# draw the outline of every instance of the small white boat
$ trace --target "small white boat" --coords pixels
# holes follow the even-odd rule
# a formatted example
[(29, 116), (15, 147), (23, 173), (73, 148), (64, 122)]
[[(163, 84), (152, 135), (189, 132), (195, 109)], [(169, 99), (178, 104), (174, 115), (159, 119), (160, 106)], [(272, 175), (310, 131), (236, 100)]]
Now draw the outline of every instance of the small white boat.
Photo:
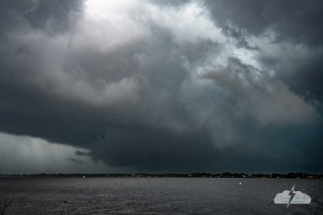
[(85, 176), (83, 176), (83, 179), (85, 179)]

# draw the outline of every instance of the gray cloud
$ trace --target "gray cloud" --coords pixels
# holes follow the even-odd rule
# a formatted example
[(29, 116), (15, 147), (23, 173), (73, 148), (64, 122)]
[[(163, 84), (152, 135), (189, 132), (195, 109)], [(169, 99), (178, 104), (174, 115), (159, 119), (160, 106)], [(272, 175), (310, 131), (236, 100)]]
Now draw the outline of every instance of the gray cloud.
[(250, 66), (242, 64), (237, 58), (231, 58), (229, 61), (229, 66), (218, 71), (210, 72), (204, 76), (206, 78), (213, 79), (219, 85), (233, 93), (237, 100), (237, 108), (244, 113), (255, 116), (261, 121), (265, 123), (275, 122), (273, 123), (287, 122), (291, 121), (297, 123), (308, 122), (312, 121), (316, 114), (314, 108), (308, 105), (300, 98), (295, 94), (289, 90), (287, 85), (280, 81), (272, 80), (267, 76), (262, 77), (261, 73), (264, 73)]
[(75, 155), (80, 156), (89, 155), (89, 153), (87, 152), (77, 150), (75, 153)]
[(243, 29), (253, 34), (260, 34), (268, 28), (273, 29), (278, 34), (280, 39), (285, 40), (292, 39), (298, 42), (313, 44), (321, 44), (322, 42), (318, 35), (323, 30), (323, 26), (320, 20), (322, 16), (322, 2), (316, 0), (304, 1), (300, 0), (294, 1), (264, 1), (248, 0), (238, 1), (234, 0), (224, 1), (225, 0), (210, 1), (206, 0), (205, 4), (210, 8), (214, 21), (236, 36), (242, 36)]
[(323, 32), (322, 15), (323, 6), (321, 1), (314, 0), (308, 1), (256, 1), (252, 0), (236, 1), (235, 0), (225, 1), (220, 0), (214, 1), (210, 1), (206, 0), (205, 3), (210, 10), (215, 23), (222, 27), (224, 33), (232, 36), (236, 38), (241, 46), (246, 48), (250, 47), (259, 48), (249, 38), (251, 34), (263, 37), (263, 40), (271, 40), (272, 46), (283, 47), (278, 53), (270, 54), (265, 50), (261, 50), (259, 54), (259, 60), (277, 71), (279, 77), (291, 87), (293, 91), (302, 94), (307, 90), (315, 91), (322, 94), (318, 81), (323, 79), (320, 72), (323, 65), (321, 60), (322, 56), (322, 51), (320, 47), (323, 42), (320, 36)]
[[(189, 171), (198, 170), (219, 171), (229, 169), (238, 171), (241, 164), (245, 164), (245, 171), (285, 171), (289, 169), (321, 171), (317, 165), (322, 137), (319, 133), (321, 127), (320, 86), (321, 51), (319, 39), (309, 31), (321, 27), (315, 20), (320, 3), (315, 1), (309, 3), (297, 2), (290, 10), (286, 11), (289, 0), (284, 3), (259, 1), (138, 1), (126, 7), (119, 2), (112, 5), (108, 2), (98, 6), (90, 1), (26, 1), (21, 6), (13, 1), (1, 1), (4, 21), (0, 21), (0, 132), (42, 138), (49, 141), (84, 148), (90, 152), (77, 150), (74, 155), (90, 157), (94, 163), (102, 161), (109, 167), (126, 168), (130, 171)], [(318, 94), (314, 100), (304, 96), (305, 90)], [(292, 23), (308, 14), (309, 18), (296, 25)], [(301, 158), (302, 163), (292, 163), (294, 154)], [(253, 165), (265, 157), (267, 161), (262, 166)], [(70, 157), (65, 161), (78, 162), (75, 158)], [(298, 11), (306, 5), (306, 10)]]
[(64, 160), (68, 161), (73, 162), (80, 164), (86, 163), (84, 161), (73, 158), (67, 158)]

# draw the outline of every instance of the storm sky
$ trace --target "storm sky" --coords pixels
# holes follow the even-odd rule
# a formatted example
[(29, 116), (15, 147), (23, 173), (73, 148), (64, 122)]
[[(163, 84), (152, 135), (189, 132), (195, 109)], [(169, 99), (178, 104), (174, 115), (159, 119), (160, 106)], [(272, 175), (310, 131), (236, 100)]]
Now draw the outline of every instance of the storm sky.
[(323, 173), (323, 85), (323, 1), (317, 0), (105, 0), (0, 0), (0, 173), (119, 172), (224, 172), (300, 172)]

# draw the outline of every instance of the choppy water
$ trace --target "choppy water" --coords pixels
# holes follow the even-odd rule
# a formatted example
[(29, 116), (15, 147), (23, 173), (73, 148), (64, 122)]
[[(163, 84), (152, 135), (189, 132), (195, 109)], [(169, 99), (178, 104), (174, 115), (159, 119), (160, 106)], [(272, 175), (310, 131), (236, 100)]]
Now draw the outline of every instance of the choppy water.
[[(0, 199), (9, 198), (15, 198), (8, 215), (21, 214), (43, 215), (60, 214), (178, 214), (269, 214), (323, 214), (323, 180), (269, 179), (251, 179), (199, 178), (84, 178), (0, 178)], [(295, 189), (309, 195), (313, 199), (310, 205), (290, 205), (287, 209), (285, 205), (274, 205), (274, 198), (276, 194), (285, 190), (290, 190), (295, 183)]]

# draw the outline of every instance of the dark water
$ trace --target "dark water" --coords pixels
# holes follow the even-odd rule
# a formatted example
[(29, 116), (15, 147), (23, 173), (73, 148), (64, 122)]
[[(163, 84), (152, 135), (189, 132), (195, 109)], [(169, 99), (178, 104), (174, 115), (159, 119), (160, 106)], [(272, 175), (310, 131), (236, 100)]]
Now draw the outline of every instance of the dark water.
[[(85, 178), (0, 178), (0, 199), (9, 198), (15, 198), (8, 215), (21, 214), (39, 214), (43, 215), (58, 214), (172, 214), (269, 214), (323, 214), (323, 180), (290, 179), (234, 179), (212, 178)], [(313, 199), (310, 205), (290, 205), (287, 209), (285, 205), (275, 205), (274, 200), (276, 194), (285, 190), (290, 190), (295, 183), (295, 190), (308, 194)]]

